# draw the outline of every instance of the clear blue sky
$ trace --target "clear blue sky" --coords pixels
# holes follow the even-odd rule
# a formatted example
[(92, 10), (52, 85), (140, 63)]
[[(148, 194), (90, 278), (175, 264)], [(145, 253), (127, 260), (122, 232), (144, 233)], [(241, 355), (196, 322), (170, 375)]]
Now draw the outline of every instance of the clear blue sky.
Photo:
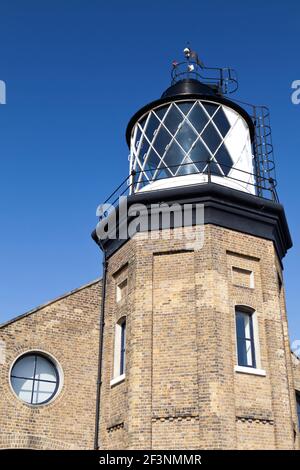
[(99, 276), (101, 271), (101, 255), (89, 234), (96, 224), (95, 209), (128, 172), (128, 149), (124, 139), (125, 128), (130, 117), (139, 107), (158, 97), (169, 84), (169, 71), (172, 60), (179, 57), (188, 40), (208, 66), (232, 66), (238, 71), (240, 87), (236, 98), (270, 106), (280, 197), (285, 206), (295, 246), (284, 260), (290, 332), (293, 339), (300, 338), (300, 326), (298, 302), (299, 286), (299, 189), (300, 107), (291, 103), (291, 81), (300, 79), (299, 58), (299, 26), (300, 4), (292, 0), (280, 1), (213, 1), (185, 0), (160, 1), (44, 0), (2, 0), (0, 6), (0, 79), (7, 83), (7, 104), (0, 107), (0, 209), (1, 213), (0, 276), (0, 321), (4, 321), (33, 307)]

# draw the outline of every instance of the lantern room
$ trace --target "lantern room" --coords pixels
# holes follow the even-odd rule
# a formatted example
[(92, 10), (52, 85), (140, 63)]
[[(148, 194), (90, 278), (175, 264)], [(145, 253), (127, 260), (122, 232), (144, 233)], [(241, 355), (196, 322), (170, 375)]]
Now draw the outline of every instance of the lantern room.
[[(184, 48), (185, 61), (181, 63), (173, 62), (171, 86), (164, 92), (161, 98), (143, 107), (131, 119), (127, 128), (127, 140), (130, 150), (130, 185), (131, 193), (150, 191), (211, 182), (253, 194), (259, 194), (259, 184), (267, 175), (261, 174), (255, 148), (263, 154), (263, 140), (259, 149), (256, 144), (256, 131), (254, 119), (239, 103), (224, 96), (236, 90), (237, 82), (234, 70), (226, 68), (208, 68), (199, 60), (198, 55), (189, 48)], [(263, 127), (261, 123), (258, 118), (258, 127)], [(266, 148), (266, 158), (268, 153)]]

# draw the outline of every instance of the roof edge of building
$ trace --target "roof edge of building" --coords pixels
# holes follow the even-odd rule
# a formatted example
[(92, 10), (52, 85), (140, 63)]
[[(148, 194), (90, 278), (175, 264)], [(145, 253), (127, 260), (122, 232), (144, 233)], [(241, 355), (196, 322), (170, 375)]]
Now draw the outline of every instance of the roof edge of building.
[(97, 278), (97, 279), (81, 286), (72, 290), (40, 305), (22, 314), (18, 315), (3, 323), (0, 323), (0, 329), (6, 326), (32, 314), (52, 304), (72, 295), (78, 292), (95, 284), (100, 283), (102, 282), (102, 278)]
[(292, 349), (291, 351), (292, 357), (293, 355), (296, 359), (297, 360), (299, 361), (299, 365), (300, 363), (300, 358)]

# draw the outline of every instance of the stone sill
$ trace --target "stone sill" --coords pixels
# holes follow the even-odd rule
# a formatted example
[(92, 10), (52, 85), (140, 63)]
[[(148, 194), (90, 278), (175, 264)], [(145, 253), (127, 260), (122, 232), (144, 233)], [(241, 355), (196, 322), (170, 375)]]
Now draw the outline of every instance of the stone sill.
[(121, 374), (123, 375), (120, 375), (114, 378), (110, 381), (110, 386), (112, 387), (124, 381), (125, 379), (125, 374)]
[(234, 369), (235, 371), (235, 372), (247, 374), (261, 376), (266, 376), (266, 371), (261, 369), (249, 367), (241, 366), (236, 365)]
[(243, 289), (246, 289), (252, 291), (252, 292), (255, 291), (255, 287), (249, 286), (244, 286), (239, 284), (233, 283), (233, 286), (236, 287)]

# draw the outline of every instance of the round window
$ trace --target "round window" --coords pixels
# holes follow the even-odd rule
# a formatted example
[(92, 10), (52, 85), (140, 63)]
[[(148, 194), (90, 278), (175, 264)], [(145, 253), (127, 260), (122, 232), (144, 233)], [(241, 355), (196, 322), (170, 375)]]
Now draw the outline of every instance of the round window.
[(58, 390), (59, 384), (59, 376), (57, 368), (51, 359), (40, 353), (28, 353), (18, 358), (11, 370), (10, 378), (12, 387), (16, 395), (25, 402), (33, 405), (37, 405), (45, 403), (49, 401), (54, 397)]

